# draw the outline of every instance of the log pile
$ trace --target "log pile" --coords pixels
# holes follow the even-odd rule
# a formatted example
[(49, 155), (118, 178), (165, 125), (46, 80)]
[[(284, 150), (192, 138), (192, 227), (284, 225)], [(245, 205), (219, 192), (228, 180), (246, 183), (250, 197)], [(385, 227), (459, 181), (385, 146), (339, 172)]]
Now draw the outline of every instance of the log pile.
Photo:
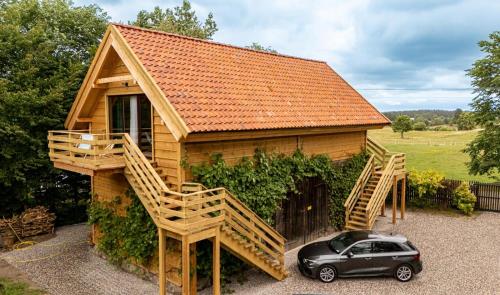
[(5, 241), (12, 241), (21, 238), (33, 236), (41, 234), (53, 233), (54, 229), (54, 222), (56, 217), (54, 213), (50, 213), (47, 208), (41, 206), (36, 207), (25, 210), (21, 215), (13, 217), (9, 219), (0, 219), (0, 236)]

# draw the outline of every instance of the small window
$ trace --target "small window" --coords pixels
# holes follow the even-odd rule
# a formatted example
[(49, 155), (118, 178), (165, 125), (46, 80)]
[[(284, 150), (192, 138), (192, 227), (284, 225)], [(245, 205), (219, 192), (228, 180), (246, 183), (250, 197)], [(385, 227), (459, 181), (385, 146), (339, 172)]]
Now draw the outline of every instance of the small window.
[(352, 247), (350, 249), (353, 254), (370, 254), (371, 252), (371, 242), (364, 242), (357, 244)]
[(374, 242), (373, 247), (373, 252), (375, 253), (379, 253), (398, 252), (403, 251), (402, 247), (396, 243), (390, 242)]

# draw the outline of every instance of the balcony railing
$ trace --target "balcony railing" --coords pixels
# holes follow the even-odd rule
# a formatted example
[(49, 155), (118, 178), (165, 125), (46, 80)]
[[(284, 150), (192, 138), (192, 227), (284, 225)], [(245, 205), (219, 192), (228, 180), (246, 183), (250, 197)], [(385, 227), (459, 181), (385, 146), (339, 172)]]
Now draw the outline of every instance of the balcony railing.
[(125, 167), (125, 163), (123, 155), (124, 151), (124, 134), (120, 133), (108, 134), (93, 134), (86, 130), (79, 130), (77, 131), (49, 131), (48, 136), (49, 154), (51, 161), (59, 165), (59, 163), (86, 169), (95, 170), (121, 168)]

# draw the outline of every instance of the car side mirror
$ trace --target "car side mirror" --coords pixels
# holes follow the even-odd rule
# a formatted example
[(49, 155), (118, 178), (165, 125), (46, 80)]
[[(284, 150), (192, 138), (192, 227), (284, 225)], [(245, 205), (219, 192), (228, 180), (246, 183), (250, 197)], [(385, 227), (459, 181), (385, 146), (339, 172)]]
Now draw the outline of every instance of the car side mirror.
[(351, 252), (349, 249), (349, 252), (348, 250), (346, 254), (348, 258), (352, 258), (353, 256), (352, 250)]

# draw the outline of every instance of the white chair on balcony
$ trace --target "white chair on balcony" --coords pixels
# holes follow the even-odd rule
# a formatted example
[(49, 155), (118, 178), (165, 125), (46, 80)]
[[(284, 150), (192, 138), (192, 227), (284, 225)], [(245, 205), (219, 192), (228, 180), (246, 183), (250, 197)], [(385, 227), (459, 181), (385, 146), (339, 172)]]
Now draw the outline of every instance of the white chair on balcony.
[[(86, 150), (91, 150), (92, 146), (90, 143), (81, 143), (83, 142), (79, 143), (75, 146), (79, 149)], [(81, 134), (80, 137), (81, 140), (90, 141), (94, 140), (94, 136), (91, 134), (83, 133), (85, 134)], [(86, 158), (88, 154), (89, 153), (85, 153), (83, 157), (84, 158)]]

